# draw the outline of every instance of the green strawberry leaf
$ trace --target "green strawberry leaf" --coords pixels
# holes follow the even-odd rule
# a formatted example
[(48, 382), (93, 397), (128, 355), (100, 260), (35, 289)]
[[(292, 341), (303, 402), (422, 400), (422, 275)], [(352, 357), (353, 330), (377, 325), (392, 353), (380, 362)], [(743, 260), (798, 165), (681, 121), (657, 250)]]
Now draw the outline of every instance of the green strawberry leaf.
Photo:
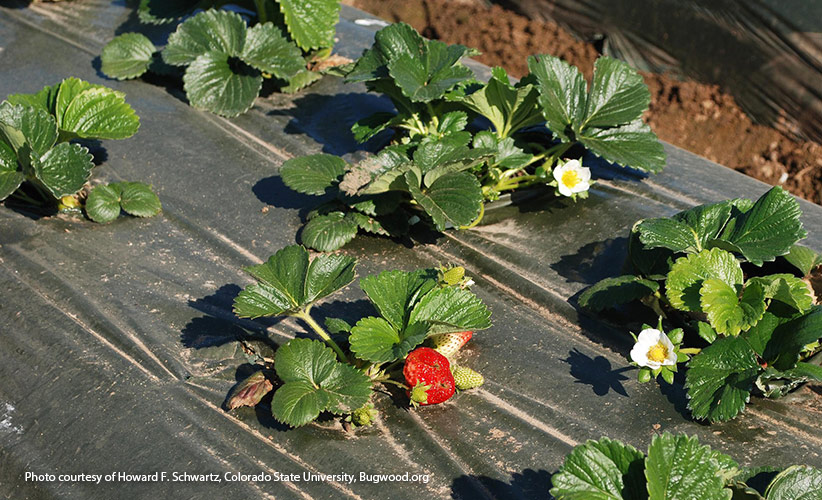
[(611, 163), (633, 168), (652, 173), (657, 173), (663, 170), (666, 164), (666, 154), (661, 142), (647, 124), (639, 119), (633, 122), (610, 128), (588, 128), (579, 133), (578, 140), (593, 153)]
[(16, 191), (25, 179), (25, 176), (19, 167), (17, 157), (11, 146), (0, 140), (0, 201), (4, 200), (9, 196)]
[(223, 52), (211, 51), (198, 56), (188, 67), (183, 78), (185, 91), (190, 102), (193, 107), (206, 110), (225, 117), (233, 117), (244, 113), (251, 108), (262, 87), (263, 78), (259, 71), (239, 60), (231, 57)]
[(214, 3), (213, 0), (141, 0), (138, 9), (138, 15), (141, 22), (149, 24), (162, 24), (171, 22), (176, 19), (188, 14), (197, 8), (205, 8)]
[(776, 398), (784, 396), (801, 384), (810, 381), (822, 381), (822, 367), (813, 364), (802, 362), (798, 362), (795, 368), (785, 371), (779, 371), (772, 367), (767, 367), (765, 371), (758, 376), (756, 383), (757, 388), (762, 392), (765, 397)]
[(68, 78), (61, 83), (56, 100), (54, 113), (56, 117), (61, 140), (76, 138), (95, 139), (124, 139), (133, 136), (139, 128), (140, 124), (139, 118), (129, 104), (125, 103), (124, 93), (101, 86), (92, 84), (75, 78)]
[(121, 189), (120, 203), (123, 210), (130, 215), (137, 217), (151, 217), (158, 214), (162, 210), (162, 206), (158, 196), (152, 190), (148, 184), (136, 182), (121, 182), (118, 187)]
[(144, 35), (140, 33), (125, 33), (114, 38), (104, 47), (101, 56), (101, 70), (106, 76), (120, 80), (136, 78), (144, 74), (149, 68), (153, 60), (153, 55), (157, 50), (153, 43)]
[(177, 27), (176, 31), (169, 36), (168, 43), (162, 53), (163, 61), (173, 66), (186, 66), (192, 64), (200, 57), (211, 52), (218, 52), (227, 56), (236, 57), (241, 56), (246, 40), (246, 23), (239, 14), (225, 10), (217, 10), (211, 9), (200, 13), (188, 19)]
[(675, 261), (666, 280), (666, 295), (671, 305), (676, 308), (687, 311), (701, 311), (700, 291), (705, 280), (712, 278), (718, 279), (733, 287), (743, 284), (743, 271), (733, 254), (717, 248), (679, 258)]
[(463, 131), (468, 126), (468, 114), (463, 111), (452, 111), (442, 115), (440, 122), (437, 128), (437, 133), (442, 136), (446, 136)]
[(322, 195), (326, 193), (339, 183), (346, 171), (347, 163), (341, 158), (335, 155), (325, 154), (317, 154), (292, 158), (283, 163), (279, 172), (284, 184), (293, 190), (303, 194)]
[(689, 362), (686, 377), (686, 387), (689, 399), (688, 405), (695, 419), (706, 419), (713, 423), (730, 420), (743, 411), (750, 397), (750, 393), (761, 368), (757, 362), (756, 354), (743, 337), (726, 337), (717, 339), (714, 343), (704, 349)]
[(402, 271), (385, 271), (379, 274), (365, 277), (360, 280), (360, 286), (382, 317), (386, 319), (395, 331), (404, 331), (409, 322), (412, 311), (422, 298), (437, 286), (437, 276), (436, 271), (429, 269), (408, 272)]
[(788, 254), (783, 256), (783, 258), (796, 268), (805, 276), (809, 275), (813, 270), (822, 264), (822, 255), (807, 247), (799, 245), (794, 245)]
[(684, 435), (675, 436), (667, 432), (662, 435), (654, 436), (645, 459), (645, 473), (649, 500), (692, 500), (698, 498), (702, 500), (731, 500), (731, 491), (726, 489), (720, 473), (719, 466), (710, 447), (700, 445), (697, 438)]
[(796, 199), (786, 191), (779, 187), (774, 187), (758, 199), (750, 210), (738, 216), (734, 224), (729, 224), (721, 238), (731, 244), (751, 263), (760, 266), (767, 261), (773, 261), (777, 257), (788, 254), (796, 242), (807, 236), (800, 220), (801, 209)]
[(804, 281), (790, 274), (777, 274), (768, 276), (751, 278), (748, 283), (757, 283), (761, 285), (765, 291), (766, 297), (783, 303), (800, 312), (804, 312), (811, 308), (813, 304), (814, 298), (811, 290)]
[(414, 171), (407, 171), (405, 177), (409, 191), (416, 202), (426, 210), (433, 220), (438, 231), (445, 230), (447, 222), (456, 227), (468, 225), (477, 218), (482, 207), (483, 199), (480, 185), (478, 179), (473, 175), (467, 172), (450, 172), (439, 177), (426, 189), (420, 188), (421, 180)]
[(279, 421), (295, 427), (304, 425), (314, 420), (324, 411), (330, 411), (336, 414), (344, 414), (362, 406), (368, 401), (371, 391), (371, 382), (367, 376), (351, 366), (338, 362), (333, 351), (320, 341), (305, 339), (294, 339), (278, 349), (275, 358), (275, 369), (278, 376), (284, 383), (275, 393), (271, 403), (273, 416)]
[(645, 455), (631, 446), (604, 437), (597, 441), (590, 440), (583, 444), (575, 447), (565, 460), (558, 473), (551, 477), (552, 488), (549, 493), (555, 498), (567, 500), (644, 500), (648, 498), (643, 474)]
[(279, 28), (272, 23), (266, 23), (256, 25), (248, 30), (244, 46), (240, 58), (246, 63), (262, 72), (268, 73), (282, 79), (290, 79), (305, 68), (305, 61), (299, 48), (285, 38)]
[(493, 76), (486, 85), (476, 92), (461, 98), (461, 102), (469, 109), (487, 118), (494, 127), (498, 137), (505, 138), (520, 129), (541, 123), (545, 120), (537, 104), (539, 93), (532, 85), (516, 88), (509, 84), (507, 76), (504, 71), (499, 76), (504, 78), (503, 80)]
[(586, 111), (587, 95), (586, 82), (581, 72), (575, 67), (556, 57), (548, 55), (536, 55), (528, 57), (528, 65), (531, 74), (535, 76), (538, 83), (539, 97), (538, 101), (547, 126), (561, 141), (568, 142), (575, 140), (579, 125)]
[(763, 357), (768, 343), (770, 342), (776, 328), (781, 324), (791, 320), (793, 318), (785, 318), (775, 315), (770, 311), (766, 311), (762, 318), (751, 328), (745, 333), (745, 337), (749, 344), (754, 350), (758, 356)]
[(301, 235), (301, 241), (308, 247), (319, 251), (326, 252), (336, 250), (342, 247), (353, 239), (356, 235), (358, 231), (358, 223), (353, 217), (349, 217), (342, 212), (336, 211), (324, 215), (320, 215), (313, 218), (303, 227)]
[(5, 101), (0, 107), (0, 139), (4, 138), (16, 153), (19, 160), (27, 166), (30, 153), (38, 157), (43, 155), (50, 150), (57, 140), (58, 135), (57, 124), (54, 118), (45, 110), (29, 106), (15, 105)]
[(378, 112), (359, 120), (352, 126), (351, 130), (358, 143), (363, 143), (369, 140), (381, 132), (387, 129), (403, 122), (404, 118), (392, 112)]
[(299, 47), (306, 51), (320, 48), (333, 46), (335, 31), (335, 27), (339, 20), (340, 4), (338, 0), (316, 0), (309, 2), (302, 0), (278, 0), (279, 5), (289, 32)]
[(349, 339), (351, 350), (358, 358), (375, 363), (391, 362), (403, 358), (415, 347), (423, 342), (429, 333), (429, 329), (427, 323), (412, 323), (403, 329), (398, 330), (384, 318), (372, 317), (362, 318), (352, 329)]
[(246, 287), (234, 300), (234, 311), (238, 316), (252, 318), (296, 313), (312, 303), (329, 295), (349, 284), (354, 278), (355, 258), (339, 255), (319, 255), (309, 262), (308, 250), (298, 245), (293, 245), (281, 249), (263, 264), (249, 267), (245, 270), (259, 282)]
[(772, 366), (778, 370), (786, 371), (795, 367), (805, 346), (822, 338), (822, 306), (813, 306), (809, 312), (801, 316), (781, 324), (775, 328), (764, 349), (763, 358)]
[(641, 75), (625, 63), (605, 56), (596, 59), (590, 93), (587, 100), (586, 114), (581, 127), (615, 127), (640, 119), (643, 112), (648, 109), (651, 98), (650, 93)]
[(745, 288), (740, 299), (736, 288), (717, 278), (709, 278), (704, 281), (700, 290), (702, 311), (706, 313), (711, 326), (720, 334), (734, 336), (756, 324), (764, 315), (766, 308), (766, 293), (764, 287), (757, 282), (749, 282)]
[(69, 143), (60, 143), (38, 159), (32, 152), (31, 162), (36, 176), (55, 198), (73, 194), (80, 190), (89, 178), (93, 167), (92, 156), (85, 147)]
[(404, 54), (388, 62), (389, 73), (406, 97), (415, 102), (429, 102), (443, 97), (445, 93), (455, 87), (460, 82), (473, 78), (473, 72), (458, 61), (470, 51), (466, 47), (459, 45), (448, 45), (442, 42), (434, 40), (425, 41), (424, 49), (419, 54)]
[(430, 335), (471, 330), (473, 331), (486, 329), (491, 326), (490, 317), (491, 313), (478, 297), (468, 290), (454, 287), (447, 287), (432, 290), (423, 296), (413, 309), (408, 320), (411, 324), (425, 322), (431, 324), (429, 331)]
[(346, 77), (346, 82), (366, 82), (388, 77), (388, 69), (387, 65), (390, 60), (396, 59), (403, 55), (418, 56), (427, 41), (410, 25), (403, 23), (394, 23), (376, 32), (374, 45), (358, 59), (353, 69)]
[(788, 468), (776, 476), (765, 491), (765, 496), (767, 500), (818, 500), (822, 499), (822, 470), (816, 469), (812, 467), (801, 465), (795, 465)]
[(654, 281), (631, 275), (618, 276), (620, 277), (607, 278), (588, 288), (579, 296), (579, 303), (581, 307), (597, 312), (620, 305), (632, 302), (654, 294), (659, 290), (659, 284)]
[(647, 219), (638, 224), (636, 229), (640, 232), (640, 240), (647, 248), (666, 248), (676, 252), (697, 253), (706, 248), (710, 248), (709, 242), (717, 237), (724, 228), (731, 216), (733, 201), (724, 201), (719, 203), (702, 205), (679, 213), (669, 218), (663, 218)]
[(294, 94), (314, 83), (324, 77), (322, 72), (313, 71), (303, 68), (295, 74), (287, 79), (287, 84), (280, 87), (280, 91), (286, 94)]
[(60, 84), (51, 86), (47, 86), (35, 94), (12, 94), (7, 97), (7, 101), (14, 105), (31, 106), (43, 110), (50, 114), (54, 113), (58, 93), (60, 88)]
[(95, 222), (100, 223), (107, 223), (112, 221), (119, 217), (121, 210), (120, 198), (121, 192), (118, 185), (99, 185), (94, 187), (89, 194), (85, 204), (85, 209), (89, 218)]

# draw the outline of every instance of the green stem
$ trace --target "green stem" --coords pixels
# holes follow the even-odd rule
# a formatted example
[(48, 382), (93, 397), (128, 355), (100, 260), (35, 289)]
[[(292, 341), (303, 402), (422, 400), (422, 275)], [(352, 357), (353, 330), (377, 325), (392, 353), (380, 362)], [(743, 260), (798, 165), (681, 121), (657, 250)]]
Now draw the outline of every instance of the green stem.
[(685, 354), (690, 354), (695, 355), (700, 353), (702, 349), (698, 348), (683, 348), (678, 350), (680, 351), (678, 352)]
[(481, 206), (480, 211), (478, 216), (474, 221), (469, 224), (465, 226), (461, 226), (458, 228), (462, 230), (465, 229), (470, 229), (478, 225), (479, 223), (482, 219), (484, 215), (485, 209), (485, 204), (481, 202)]
[(253, 0), (257, 11), (259, 24), (263, 24), (268, 22), (268, 18), (266, 9), (265, 4), (265, 0)]
[(19, 199), (36, 206), (42, 206), (45, 204), (41, 201), (35, 200), (19, 190), (12, 193), (11, 197)]
[(379, 380), (379, 382), (392, 384), (407, 390), (410, 390), (409, 387), (402, 383), (393, 380), (387, 379), (383, 380)]
[(349, 363), (349, 360), (345, 354), (339, 346), (330, 336), (310, 315), (310, 305), (304, 309), (294, 314), (294, 316), (300, 318), (334, 350), (341, 362)]

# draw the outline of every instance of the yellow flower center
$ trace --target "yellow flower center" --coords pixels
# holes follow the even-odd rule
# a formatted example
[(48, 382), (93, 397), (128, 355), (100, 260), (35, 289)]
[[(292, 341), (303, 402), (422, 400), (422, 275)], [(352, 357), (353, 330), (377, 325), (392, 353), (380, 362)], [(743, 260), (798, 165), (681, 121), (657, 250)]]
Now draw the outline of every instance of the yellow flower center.
[(660, 342), (658, 342), (648, 350), (647, 358), (651, 361), (659, 363), (663, 362), (667, 359), (668, 355), (668, 348)]
[(564, 185), (570, 188), (574, 187), (582, 181), (577, 171), (573, 170), (567, 170), (563, 172), (561, 178)]

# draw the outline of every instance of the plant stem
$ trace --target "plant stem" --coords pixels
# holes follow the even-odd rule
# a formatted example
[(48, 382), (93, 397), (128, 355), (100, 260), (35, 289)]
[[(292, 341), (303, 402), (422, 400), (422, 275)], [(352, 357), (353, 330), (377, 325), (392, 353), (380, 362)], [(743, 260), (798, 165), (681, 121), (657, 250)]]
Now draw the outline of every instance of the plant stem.
[(265, 6), (265, 0), (254, 0), (254, 4), (255, 4), (258, 16), (258, 20), (260, 24), (264, 24), (264, 23), (268, 22), (267, 12)]
[(294, 314), (294, 316), (300, 318), (334, 350), (341, 362), (349, 363), (348, 358), (339, 346), (330, 336), (310, 315), (310, 305), (304, 309)]
[(379, 380), (379, 382), (392, 384), (410, 391), (409, 387), (402, 383), (393, 380), (387, 379), (383, 380)]
[(683, 354), (690, 354), (695, 355), (700, 353), (702, 349), (698, 348), (681, 348), (683, 349), (679, 349), (679, 352)]
[(484, 201), (481, 205), (480, 211), (478, 216), (474, 221), (469, 224), (465, 226), (460, 226), (459, 229), (470, 229), (476, 226), (477, 226), (484, 216), (485, 206)]

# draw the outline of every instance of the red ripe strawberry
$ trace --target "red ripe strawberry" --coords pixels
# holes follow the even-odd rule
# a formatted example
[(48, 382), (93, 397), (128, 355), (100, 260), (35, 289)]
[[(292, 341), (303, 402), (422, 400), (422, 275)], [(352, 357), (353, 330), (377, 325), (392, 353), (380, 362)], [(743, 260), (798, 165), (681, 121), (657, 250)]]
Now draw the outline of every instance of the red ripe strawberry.
[(449, 358), (453, 357), (472, 337), (472, 331), (466, 331), (462, 332), (448, 333), (433, 335), (430, 339), (435, 350)]
[(447, 358), (433, 349), (425, 347), (420, 347), (409, 353), (405, 361), (403, 372), (407, 386), (411, 388), (408, 392), (412, 405), (428, 405), (442, 403), (454, 395), (455, 391), (455, 381), (450, 369), (450, 364)]

